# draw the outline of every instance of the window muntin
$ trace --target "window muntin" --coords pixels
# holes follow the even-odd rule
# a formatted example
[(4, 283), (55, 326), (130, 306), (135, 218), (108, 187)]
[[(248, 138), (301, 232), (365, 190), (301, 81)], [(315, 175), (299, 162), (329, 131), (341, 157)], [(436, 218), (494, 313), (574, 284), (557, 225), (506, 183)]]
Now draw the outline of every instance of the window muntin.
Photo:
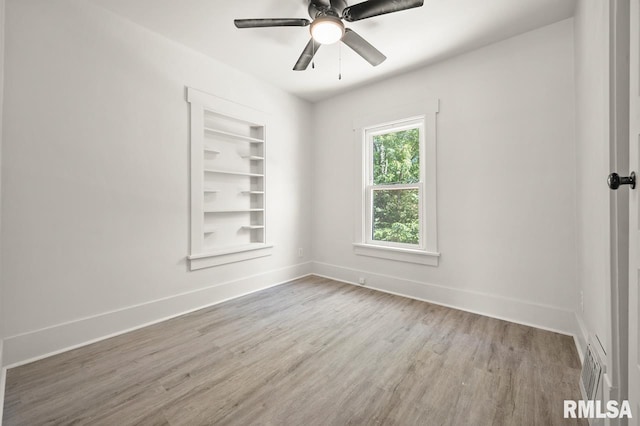
[(365, 216), (366, 218), (366, 244), (424, 249), (424, 225), (423, 221), (424, 189), (424, 118), (415, 118), (364, 129), (367, 148), (367, 180), (366, 191), (367, 199)]

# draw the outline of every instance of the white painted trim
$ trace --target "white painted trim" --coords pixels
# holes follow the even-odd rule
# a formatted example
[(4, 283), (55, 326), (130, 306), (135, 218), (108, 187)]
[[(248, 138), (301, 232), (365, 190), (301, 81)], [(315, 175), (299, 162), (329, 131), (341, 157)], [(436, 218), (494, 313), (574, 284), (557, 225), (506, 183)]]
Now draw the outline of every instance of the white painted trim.
[(360, 197), (355, 197), (357, 215), (354, 222), (355, 226), (354, 235), (354, 250), (355, 254), (403, 261), (424, 264), (432, 266), (438, 266), (438, 257), (421, 258), (413, 256), (405, 256), (398, 259), (398, 253), (367, 250), (372, 244), (367, 245), (369, 229), (371, 230), (370, 215), (366, 213), (371, 203), (370, 194), (370, 184), (371, 179), (368, 173), (369, 143), (366, 131), (371, 128), (378, 129), (387, 126), (393, 126), (418, 119), (422, 120), (421, 129), (420, 157), (425, 161), (421, 169), (421, 192), (420, 221), (421, 225), (420, 248), (428, 255), (432, 253), (438, 253), (437, 240), (437, 156), (437, 115), (439, 111), (439, 99), (427, 99), (427, 101), (393, 107), (388, 105), (383, 110), (371, 116), (359, 118), (353, 121), (352, 125), (354, 136), (356, 159), (355, 167), (357, 178), (356, 187), (360, 193)]
[(3, 341), (4, 340), (0, 339), (0, 426), (2, 426), (3, 412), (4, 403), (5, 395), (6, 379), (6, 375), (7, 369), (2, 366)]
[(199, 253), (203, 252), (204, 212), (204, 183), (203, 179), (204, 161), (204, 135), (202, 131), (204, 127), (204, 109), (201, 104), (193, 103), (189, 103), (190, 111), (190, 181), (191, 187), (190, 200), (190, 230), (191, 254)]
[[(187, 257), (189, 261), (190, 271), (268, 256), (272, 254), (271, 246), (267, 244), (266, 179), (266, 149), (265, 144), (268, 115), (251, 107), (209, 94), (187, 86), (186, 90), (190, 111), (190, 177), (191, 186), (190, 199), (190, 253)], [(262, 179), (261, 209), (262, 215), (260, 243), (244, 244), (210, 250), (205, 247), (204, 236), (206, 232), (204, 215), (213, 211), (206, 209), (203, 196), (205, 189), (203, 177), (205, 172), (220, 173)], [(261, 173), (251, 173), (239, 170), (223, 170), (206, 168), (204, 158), (206, 145), (204, 136), (206, 132), (222, 135), (247, 142), (262, 144), (261, 156), (263, 159)], [(261, 129), (261, 137), (257, 138), (217, 129), (207, 127), (205, 121), (205, 113), (212, 113), (227, 120), (240, 122), (245, 126)], [(225, 213), (238, 213), (232, 210), (226, 210)], [(211, 148), (208, 152), (217, 152)]]
[(190, 263), (190, 269), (195, 270), (252, 259), (269, 256), (273, 253), (273, 245), (267, 244), (251, 244), (253, 245), (242, 246), (221, 250), (209, 253), (205, 253), (188, 256)]
[(4, 362), (8, 369), (96, 342), (217, 304), (291, 281), (309, 275), (312, 264), (307, 262), (224, 283), (128, 307), (94, 316), (84, 318), (5, 338), (4, 343)]
[(410, 249), (398, 247), (377, 245), (361, 243), (354, 243), (353, 245), (355, 254), (360, 255), (381, 258), (398, 261), (434, 266), (438, 266), (438, 264), (440, 253), (434, 253), (419, 249)]
[(358, 277), (365, 276), (367, 282), (366, 287), (383, 292), (428, 302), (490, 317), (572, 336), (575, 336), (578, 329), (574, 312), (563, 308), (529, 302), (511, 298), (479, 292), (454, 288), (410, 280), (318, 262), (313, 262), (311, 274), (363, 287), (358, 282)]
[(583, 320), (580, 314), (576, 312), (575, 317), (577, 326), (577, 330), (574, 336), (575, 345), (579, 355), (581, 364), (584, 362), (584, 353), (587, 347), (588, 337), (588, 332)]
[(210, 252), (196, 255), (192, 255), (187, 258), (190, 260), (195, 260), (205, 258), (211, 256), (217, 256), (221, 255), (238, 253), (246, 251), (267, 249), (269, 248), (273, 248), (273, 245), (261, 244), (252, 244), (245, 246), (228, 248), (226, 249), (215, 250)]
[[(425, 156), (427, 138), (425, 134), (426, 122), (426, 115), (419, 115), (415, 117), (407, 117), (403, 119), (362, 129), (357, 129), (357, 133), (362, 132), (363, 141), (365, 146), (363, 148), (366, 180), (362, 183), (366, 192), (365, 196), (366, 202), (363, 206), (362, 213), (365, 225), (364, 238), (361, 243), (372, 245), (376, 244), (384, 246), (425, 250), (425, 236), (426, 232), (425, 209), (426, 205), (424, 185), (426, 174), (425, 170), (427, 162)], [(402, 243), (387, 241), (377, 241), (373, 239), (373, 203), (375, 191), (394, 190), (403, 190), (412, 189), (417, 190), (419, 195), (418, 216), (419, 229), (418, 242), (414, 244)], [(419, 166), (419, 182), (408, 184), (375, 184), (373, 165), (374, 151), (374, 141), (376, 136), (412, 129), (418, 130)]]
[[(610, 347), (606, 356), (607, 372), (603, 377), (610, 382), (604, 389), (611, 394), (607, 398), (620, 401), (628, 399), (629, 382), (631, 378), (629, 370), (629, 251), (629, 209), (630, 191), (609, 191), (610, 199), (609, 205), (610, 245), (610, 291), (606, 292), (608, 300), (609, 328), (606, 338)], [(609, 169), (621, 173), (625, 170), (629, 170), (630, 114), (630, 11), (630, 2), (625, 0), (609, 1), (609, 43), (608, 47), (609, 99), (608, 109), (609, 119)]]
[[(3, 114), (4, 84), (5, 80), (4, 76), (5, 56), (5, 21), (6, 7), (5, 0), (0, 0), (0, 165), (2, 154), (1, 156), (3, 141)], [(6, 370), (3, 366), (3, 357), (4, 317), (4, 313), (2, 308), (3, 298), (3, 283), (0, 278), (0, 426), (2, 425), (6, 377)]]
[(223, 111), (225, 116), (241, 122), (247, 122), (255, 126), (264, 126), (266, 118), (269, 114), (249, 106), (240, 104), (232, 100), (227, 99), (190, 87), (186, 87), (187, 95), (187, 102), (201, 105), (205, 109), (212, 112), (216, 112)]
[(3, 412), (5, 395), (6, 379), (7, 368), (3, 367), (1, 368), (0, 369), (0, 426), (2, 426), (3, 420)]

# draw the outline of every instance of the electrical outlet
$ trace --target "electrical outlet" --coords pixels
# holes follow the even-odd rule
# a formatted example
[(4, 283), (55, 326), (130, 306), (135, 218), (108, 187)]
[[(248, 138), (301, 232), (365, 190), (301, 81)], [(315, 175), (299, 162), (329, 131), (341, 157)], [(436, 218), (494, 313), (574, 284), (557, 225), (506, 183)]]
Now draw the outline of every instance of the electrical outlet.
[(365, 285), (366, 281), (366, 278), (364, 277), (359, 277), (358, 281), (360, 285)]
[(303, 248), (299, 248), (298, 251), (298, 257), (301, 258), (304, 256), (304, 252)]

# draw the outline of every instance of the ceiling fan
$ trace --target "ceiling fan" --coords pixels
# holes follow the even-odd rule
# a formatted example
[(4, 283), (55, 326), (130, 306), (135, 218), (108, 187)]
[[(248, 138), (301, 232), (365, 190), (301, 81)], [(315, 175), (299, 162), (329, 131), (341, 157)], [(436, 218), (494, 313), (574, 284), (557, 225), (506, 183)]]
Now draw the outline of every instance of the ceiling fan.
[(345, 0), (310, 0), (308, 11), (312, 21), (305, 19), (286, 18), (276, 19), (237, 19), (233, 21), (237, 28), (288, 27), (303, 27), (310, 26), (311, 38), (304, 49), (293, 69), (297, 71), (306, 70), (320, 46), (324, 44), (332, 44), (340, 40), (348, 46), (373, 66), (377, 66), (385, 60), (386, 56), (351, 29), (345, 27), (343, 20), (347, 22), (353, 22), (377, 16), (423, 6), (424, 0), (369, 0), (348, 7)]

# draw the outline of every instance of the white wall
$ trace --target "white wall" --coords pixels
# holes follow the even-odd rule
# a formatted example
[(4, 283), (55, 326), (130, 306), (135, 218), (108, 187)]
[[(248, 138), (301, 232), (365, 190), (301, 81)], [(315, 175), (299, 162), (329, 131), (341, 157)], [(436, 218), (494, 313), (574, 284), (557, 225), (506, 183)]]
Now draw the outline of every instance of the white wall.
[(605, 350), (610, 354), (610, 320), (609, 315), (610, 293), (610, 218), (609, 203), (610, 191), (605, 184), (609, 169), (609, 41), (608, 24), (609, 20), (608, 3), (597, 0), (586, 0), (577, 2), (575, 18), (576, 115), (577, 177), (578, 272), (579, 291), (584, 295), (584, 312), (577, 306), (578, 315), (583, 323), (583, 339), (594, 333), (605, 346)]
[[(4, 68), (4, 20), (5, 0), (0, 0), (0, 241), (2, 236), (1, 219), (2, 191), (2, 151), (3, 129), (3, 112)], [(3, 291), (3, 280), (0, 260), (0, 401), (4, 401), (4, 375), (2, 370), (3, 362), (3, 350), (4, 328)], [(2, 422), (3, 404), (0, 403), (0, 425)]]
[[(574, 312), (577, 292), (576, 267), (574, 104), (573, 25), (569, 19), (472, 52), (432, 66), (324, 101), (315, 106), (316, 137), (314, 147), (314, 271), (355, 283), (360, 275), (367, 278), (367, 285), (516, 321), (571, 333), (576, 331)], [(359, 181), (354, 168), (357, 139), (352, 132), (353, 121), (406, 102), (414, 103), (429, 98), (439, 98), (437, 171), (439, 248), (442, 254), (439, 267), (431, 267), (353, 255), (354, 219), (360, 214), (354, 201)]]
[[(311, 108), (310, 104), (80, 0), (8, 0), (6, 6), (6, 43), (4, 124), (1, 265), (4, 279), (5, 365), (21, 361), (283, 281), (309, 272), (311, 197), (310, 146)], [(269, 233), (275, 246), (273, 256), (189, 273), (186, 262), (189, 246), (189, 119), (184, 86), (190, 86), (269, 113), (268, 184)], [(298, 259), (298, 247), (303, 248), (307, 256)]]

